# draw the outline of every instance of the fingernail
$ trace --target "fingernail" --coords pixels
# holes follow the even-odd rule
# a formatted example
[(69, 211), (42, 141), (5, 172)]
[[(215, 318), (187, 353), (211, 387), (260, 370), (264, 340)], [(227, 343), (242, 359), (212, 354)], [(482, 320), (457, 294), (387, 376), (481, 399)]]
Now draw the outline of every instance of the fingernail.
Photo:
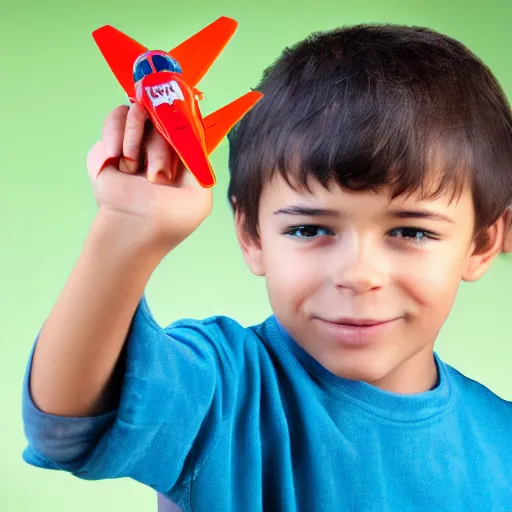
[(129, 171), (125, 158), (120, 158), (120, 159), (118, 167), (121, 172), (128, 173)]
[(120, 160), (119, 166), (119, 170), (126, 173), (130, 173), (132, 174), (136, 172), (137, 170), (136, 161), (132, 159), (126, 157), (122, 157)]
[(152, 172), (148, 174), (148, 180), (153, 183), (158, 184), (164, 185), (169, 183), (170, 180), (167, 178), (166, 173), (162, 170), (160, 170), (156, 172)]
[(125, 163), (128, 170), (128, 172), (135, 173), (137, 170), (137, 160), (133, 159), (129, 157), (124, 157)]

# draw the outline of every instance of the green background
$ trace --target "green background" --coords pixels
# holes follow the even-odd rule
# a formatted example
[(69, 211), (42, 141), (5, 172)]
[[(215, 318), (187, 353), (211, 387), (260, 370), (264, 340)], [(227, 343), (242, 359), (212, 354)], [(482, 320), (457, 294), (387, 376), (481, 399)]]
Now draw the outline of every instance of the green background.
[[(126, 99), (94, 43), (90, 32), (104, 24), (112, 24), (149, 47), (168, 50), (223, 14), (239, 20), (239, 31), (199, 86), (208, 96), (201, 109), (206, 114), (242, 94), (257, 82), (263, 69), (276, 58), (282, 49), (312, 32), (360, 22), (389, 22), (423, 25), (442, 31), (462, 41), (489, 65), (511, 99), (512, 95), (512, 70), (510, 66), (512, 1), (414, 0), (333, 1), (302, 2), (285, 0), (247, 2), (234, 0), (158, 1), (147, 2), (95, 0), (80, 2), (30, 0), (3, 4), (0, 19), (0, 47), (2, 55), (0, 137), (1, 173), (1, 338), (4, 356), (0, 357), (1, 428), (0, 437), (0, 511), (139, 511), (156, 509), (155, 493), (131, 481), (84, 482), (65, 474), (31, 468), (20, 458), (25, 443), (20, 415), (22, 377), (33, 339), (56, 299), (77, 257), (96, 208), (85, 168), (86, 153), (99, 137), (104, 116)], [(233, 233), (231, 213), (225, 199), (227, 184), (227, 141), (211, 157), (219, 179), (215, 192), (215, 211), (196, 233), (163, 262), (148, 285), (147, 296), (156, 317), (162, 324), (184, 316), (203, 317), (218, 313), (233, 316), (243, 323), (257, 322), (270, 313), (263, 281), (252, 276), (245, 267)], [(487, 276), (478, 283), (462, 286), (453, 311), (435, 347), (443, 359), (505, 399), (512, 400), (511, 364), (512, 358), (512, 257), (500, 256)]]

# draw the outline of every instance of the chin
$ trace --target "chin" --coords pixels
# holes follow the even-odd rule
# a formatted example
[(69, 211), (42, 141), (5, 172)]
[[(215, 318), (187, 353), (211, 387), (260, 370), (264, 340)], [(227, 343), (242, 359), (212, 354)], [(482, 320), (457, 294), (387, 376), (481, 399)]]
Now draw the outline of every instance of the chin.
[(331, 364), (326, 366), (329, 371), (339, 377), (346, 379), (358, 381), (363, 381), (371, 384), (386, 377), (391, 370), (378, 365), (372, 365), (371, 363), (365, 362), (347, 364), (347, 360), (344, 364), (335, 365)]

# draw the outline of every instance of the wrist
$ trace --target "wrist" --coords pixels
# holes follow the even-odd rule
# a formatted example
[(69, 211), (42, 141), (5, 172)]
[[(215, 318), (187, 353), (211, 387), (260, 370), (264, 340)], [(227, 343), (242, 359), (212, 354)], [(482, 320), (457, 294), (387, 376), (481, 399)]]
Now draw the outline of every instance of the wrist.
[(100, 251), (107, 248), (130, 258), (142, 258), (148, 262), (157, 265), (175, 246), (171, 241), (161, 236), (153, 226), (144, 219), (130, 213), (120, 212), (107, 207), (101, 206), (92, 224), (89, 237), (94, 244), (100, 246)]

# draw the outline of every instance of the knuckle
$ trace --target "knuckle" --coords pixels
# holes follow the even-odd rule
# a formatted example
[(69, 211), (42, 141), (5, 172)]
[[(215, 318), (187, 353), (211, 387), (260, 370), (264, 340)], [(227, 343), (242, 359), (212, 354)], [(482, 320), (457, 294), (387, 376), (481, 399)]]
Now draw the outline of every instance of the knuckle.
[(125, 132), (123, 142), (123, 153), (126, 155), (132, 155), (136, 157), (140, 151), (143, 141), (143, 137), (141, 133), (136, 130), (132, 129), (126, 129)]
[(125, 140), (125, 142), (123, 146), (123, 153), (124, 155), (135, 159), (140, 151), (140, 144), (138, 141), (130, 139), (131, 140)]

